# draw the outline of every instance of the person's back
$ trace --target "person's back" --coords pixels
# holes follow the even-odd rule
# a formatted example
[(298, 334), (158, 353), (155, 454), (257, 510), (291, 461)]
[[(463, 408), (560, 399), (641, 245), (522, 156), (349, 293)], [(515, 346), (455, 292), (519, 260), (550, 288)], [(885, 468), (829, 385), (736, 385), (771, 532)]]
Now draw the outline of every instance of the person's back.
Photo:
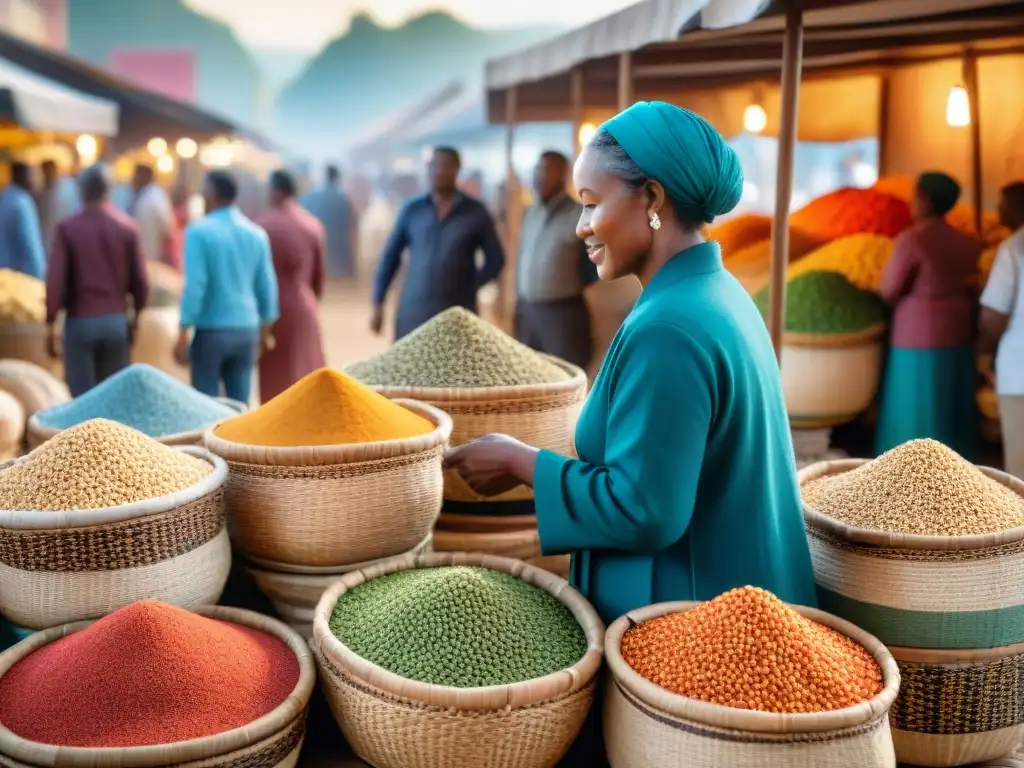
[(103, 314), (96, 308), (102, 305), (103, 311), (122, 312), (126, 311), (126, 298), (134, 288), (136, 261), (139, 257), (139, 235), (137, 227), (131, 217), (109, 206), (104, 208), (88, 207), (58, 223), (55, 243), (67, 248), (68, 303), (65, 309), (69, 316)]
[(329, 166), (324, 185), (306, 194), (301, 201), (301, 206), (320, 222), (324, 230), (327, 274), (334, 278), (347, 278), (354, 276), (357, 245), (356, 240), (356, 216), (355, 211), (347, 195), (340, 187), (340, 171), (334, 166)]
[(37, 207), (31, 192), (31, 171), (24, 163), (14, 163), (11, 167), (12, 180), (0, 194), (0, 267), (25, 273), (41, 279), (45, 272), (45, 250)]

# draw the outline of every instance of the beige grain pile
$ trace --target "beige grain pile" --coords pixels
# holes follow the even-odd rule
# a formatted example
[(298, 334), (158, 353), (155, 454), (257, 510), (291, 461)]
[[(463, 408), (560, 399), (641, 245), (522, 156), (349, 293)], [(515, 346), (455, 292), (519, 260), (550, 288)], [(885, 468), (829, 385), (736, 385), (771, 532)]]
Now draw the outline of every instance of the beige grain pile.
[(95, 509), (132, 503), (173, 493), (194, 485), (212, 472), (212, 465), (203, 460), (175, 450), (129, 427), (104, 419), (93, 419), (60, 432), (30, 454), (0, 473), (0, 509), (54, 511)]
[(983, 534), (1024, 526), (1024, 499), (1005, 486), (987, 476), (948, 447), (934, 440), (923, 439), (910, 441), (851, 471), (822, 477), (803, 484), (801, 491), (805, 503), (826, 515), (852, 526), (897, 533), (946, 536)]

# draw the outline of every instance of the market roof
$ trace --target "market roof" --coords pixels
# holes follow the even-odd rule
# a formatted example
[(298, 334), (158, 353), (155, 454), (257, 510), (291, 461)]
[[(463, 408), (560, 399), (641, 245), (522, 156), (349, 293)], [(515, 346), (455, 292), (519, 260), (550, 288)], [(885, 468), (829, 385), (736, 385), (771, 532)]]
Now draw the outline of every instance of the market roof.
[(387, 112), (358, 131), (356, 135), (346, 142), (347, 150), (351, 152), (361, 152), (398, 139), (399, 135), (462, 95), (464, 91), (462, 84), (456, 81), (452, 81), (424, 97), (401, 105)]
[(82, 93), (34, 73), (0, 57), (0, 117), (30, 130), (66, 133), (88, 133), (106, 137), (116, 135), (118, 128), (118, 107), (116, 103)]
[[(634, 95), (638, 99), (753, 82), (778, 81), (785, 21), (778, 3), (767, 4), (750, 0), (645, 0), (624, 11), (516, 54), (487, 63), (488, 113), (493, 122), (504, 122), (504, 91), (517, 85), (517, 118), (521, 120), (568, 120), (569, 71), (578, 65), (583, 70), (585, 99), (588, 107), (617, 107), (618, 53), (633, 52)], [(803, 69), (811, 77), (844, 69), (877, 67), (956, 56), (968, 43), (982, 52), (1010, 44), (1018, 51), (1024, 40), (1024, 5), (1018, 0), (862, 0), (858, 2), (806, 2)]]
[(13, 35), (0, 32), (0, 56), (30, 71), (83, 93), (115, 102), (120, 107), (118, 139), (145, 141), (155, 135), (161, 135), (169, 139), (185, 136), (200, 138), (217, 135), (246, 133), (228, 120), (190, 105), (138, 87), (112, 75), (105, 70), (59, 52), (36, 45)]

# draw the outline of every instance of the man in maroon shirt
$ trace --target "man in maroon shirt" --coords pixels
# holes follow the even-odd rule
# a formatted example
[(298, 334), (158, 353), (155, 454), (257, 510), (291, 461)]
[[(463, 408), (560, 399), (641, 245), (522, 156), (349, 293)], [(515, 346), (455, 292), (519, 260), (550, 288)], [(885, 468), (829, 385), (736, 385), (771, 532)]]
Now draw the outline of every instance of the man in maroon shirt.
[(148, 285), (138, 229), (130, 217), (117, 211), (109, 202), (112, 180), (108, 169), (100, 164), (84, 170), (80, 179), (83, 209), (59, 223), (53, 242), (47, 274), (47, 320), (50, 355), (59, 356), (55, 327), (58, 314), (64, 309), (63, 355), (66, 380), (72, 395), (76, 397), (128, 365), (136, 320), (148, 297)]

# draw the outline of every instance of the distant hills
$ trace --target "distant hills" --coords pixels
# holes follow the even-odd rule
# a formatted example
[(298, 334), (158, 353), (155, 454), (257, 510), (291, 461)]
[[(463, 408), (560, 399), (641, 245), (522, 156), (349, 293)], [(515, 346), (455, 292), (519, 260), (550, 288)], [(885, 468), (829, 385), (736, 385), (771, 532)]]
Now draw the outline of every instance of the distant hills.
[(562, 31), (559, 27), (483, 30), (469, 27), (444, 12), (433, 12), (414, 18), (399, 28), (382, 27), (366, 14), (354, 17), (347, 33), (328, 44), (278, 96), (276, 104), (276, 134), (287, 144), (315, 157), (337, 157), (348, 136), (396, 107), (423, 97), (453, 80), (460, 80), (472, 87), (481, 87), (485, 60), (525, 47)]

